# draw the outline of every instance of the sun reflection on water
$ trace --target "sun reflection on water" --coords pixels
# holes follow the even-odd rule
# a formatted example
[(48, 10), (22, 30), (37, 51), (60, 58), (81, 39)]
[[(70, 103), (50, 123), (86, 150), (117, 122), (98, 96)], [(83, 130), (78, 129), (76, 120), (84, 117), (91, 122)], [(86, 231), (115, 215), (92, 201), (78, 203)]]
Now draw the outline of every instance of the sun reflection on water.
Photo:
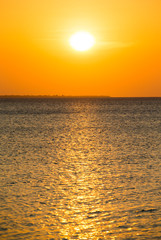
[(67, 142), (65, 140), (66, 147), (63, 158), (66, 162), (60, 166), (62, 169), (62, 175), (60, 175), (59, 191), (63, 193), (64, 195), (56, 208), (60, 210), (57, 213), (60, 223), (60, 231), (60, 236), (70, 239), (71, 236), (79, 237), (79, 239), (89, 239), (101, 235), (102, 230), (99, 225), (100, 225), (99, 219), (102, 213), (104, 212), (103, 205), (101, 205), (102, 193), (99, 191), (102, 187), (102, 181), (97, 164), (96, 165), (97, 160), (95, 156), (99, 155), (99, 151), (95, 148), (92, 137), (94, 137), (93, 132), (90, 140), (89, 137), (89, 131), (91, 131), (89, 124), (90, 120), (88, 115), (85, 114), (82, 118), (80, 124), (83, 128), (79, 131), (78, 126), (71, 126), (70, 131), (70, 137)]

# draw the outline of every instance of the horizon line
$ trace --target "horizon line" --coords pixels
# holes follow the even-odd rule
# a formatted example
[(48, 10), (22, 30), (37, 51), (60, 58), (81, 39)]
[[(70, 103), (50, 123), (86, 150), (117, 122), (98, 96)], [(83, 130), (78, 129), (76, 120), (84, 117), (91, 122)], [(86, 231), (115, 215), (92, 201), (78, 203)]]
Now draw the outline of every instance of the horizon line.
[(123, 96), (118, 96), (116, 97), (117, 96), (101, 95), (53, 95), (43, 94), (45, 95), (38, 94), (40, 95), (32, 94), (34, 95), (27, 94), (23, 95), (17, 94), (7, 94), (3, 95), (0, 95), (0, 98), (161, 98), (161, 96), (132, 96), (125, 97)]

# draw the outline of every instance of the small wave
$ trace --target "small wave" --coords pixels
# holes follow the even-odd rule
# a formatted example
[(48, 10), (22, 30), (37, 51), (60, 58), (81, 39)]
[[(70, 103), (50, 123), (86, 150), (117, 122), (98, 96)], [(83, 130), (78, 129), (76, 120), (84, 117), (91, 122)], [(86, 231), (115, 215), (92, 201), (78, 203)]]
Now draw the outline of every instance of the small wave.
[(157, 211), (157, 209), (142, 209), (135, 212), (140, 213), (145, 213), (143, 212), (148, 213), (148, 212), (151, 213)]

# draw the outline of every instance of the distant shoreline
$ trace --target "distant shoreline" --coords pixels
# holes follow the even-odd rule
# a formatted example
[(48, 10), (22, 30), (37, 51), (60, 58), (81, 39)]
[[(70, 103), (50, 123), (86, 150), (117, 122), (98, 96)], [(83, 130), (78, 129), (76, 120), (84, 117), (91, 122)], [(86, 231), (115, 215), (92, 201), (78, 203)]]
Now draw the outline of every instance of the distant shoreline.
[(146, 99), (153, 98), (161, 98), (161, 97), (151, 96), (153, 97), (119, 97), (103, 96), (97, 96), (93, 95), (92, 97), (92, 95), (90, 96), (86, 95), (82, 96), (75, 96), (59, 95), (0, 95), (0, 99), (9, 98), (30, 98), (28, 99), (37, 98), (44, 98), (48, 99), (48, 98), (52, 99), (51, 98), (55, 99), (70, 98), (132, 98), (130, 99), (135, 98), (139, 98), (137, 99), (142, 98)]
[(60, 95), (0, 95), (0, 98), (112, 98), (109, 96), (87, 96), (89, 95), (85, 96), (76, 96)]

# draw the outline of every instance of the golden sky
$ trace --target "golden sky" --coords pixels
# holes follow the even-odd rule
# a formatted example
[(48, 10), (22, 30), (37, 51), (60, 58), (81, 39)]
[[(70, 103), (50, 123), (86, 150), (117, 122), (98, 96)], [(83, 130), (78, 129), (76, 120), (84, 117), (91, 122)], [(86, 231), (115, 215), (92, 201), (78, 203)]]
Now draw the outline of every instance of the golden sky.
[[(116, 97), (161, 96), (161, 0), (99, 0), (44, 0), (2, 0), (0, 3), (0, 95), (60, 95), (105, 95)], [(88, 51), (79, 53), (73, 50), (69, 44), (69, 39), (72, 34), (80, 30), (84, 30), (89, 32), (96, 38), (96, 45)]]

